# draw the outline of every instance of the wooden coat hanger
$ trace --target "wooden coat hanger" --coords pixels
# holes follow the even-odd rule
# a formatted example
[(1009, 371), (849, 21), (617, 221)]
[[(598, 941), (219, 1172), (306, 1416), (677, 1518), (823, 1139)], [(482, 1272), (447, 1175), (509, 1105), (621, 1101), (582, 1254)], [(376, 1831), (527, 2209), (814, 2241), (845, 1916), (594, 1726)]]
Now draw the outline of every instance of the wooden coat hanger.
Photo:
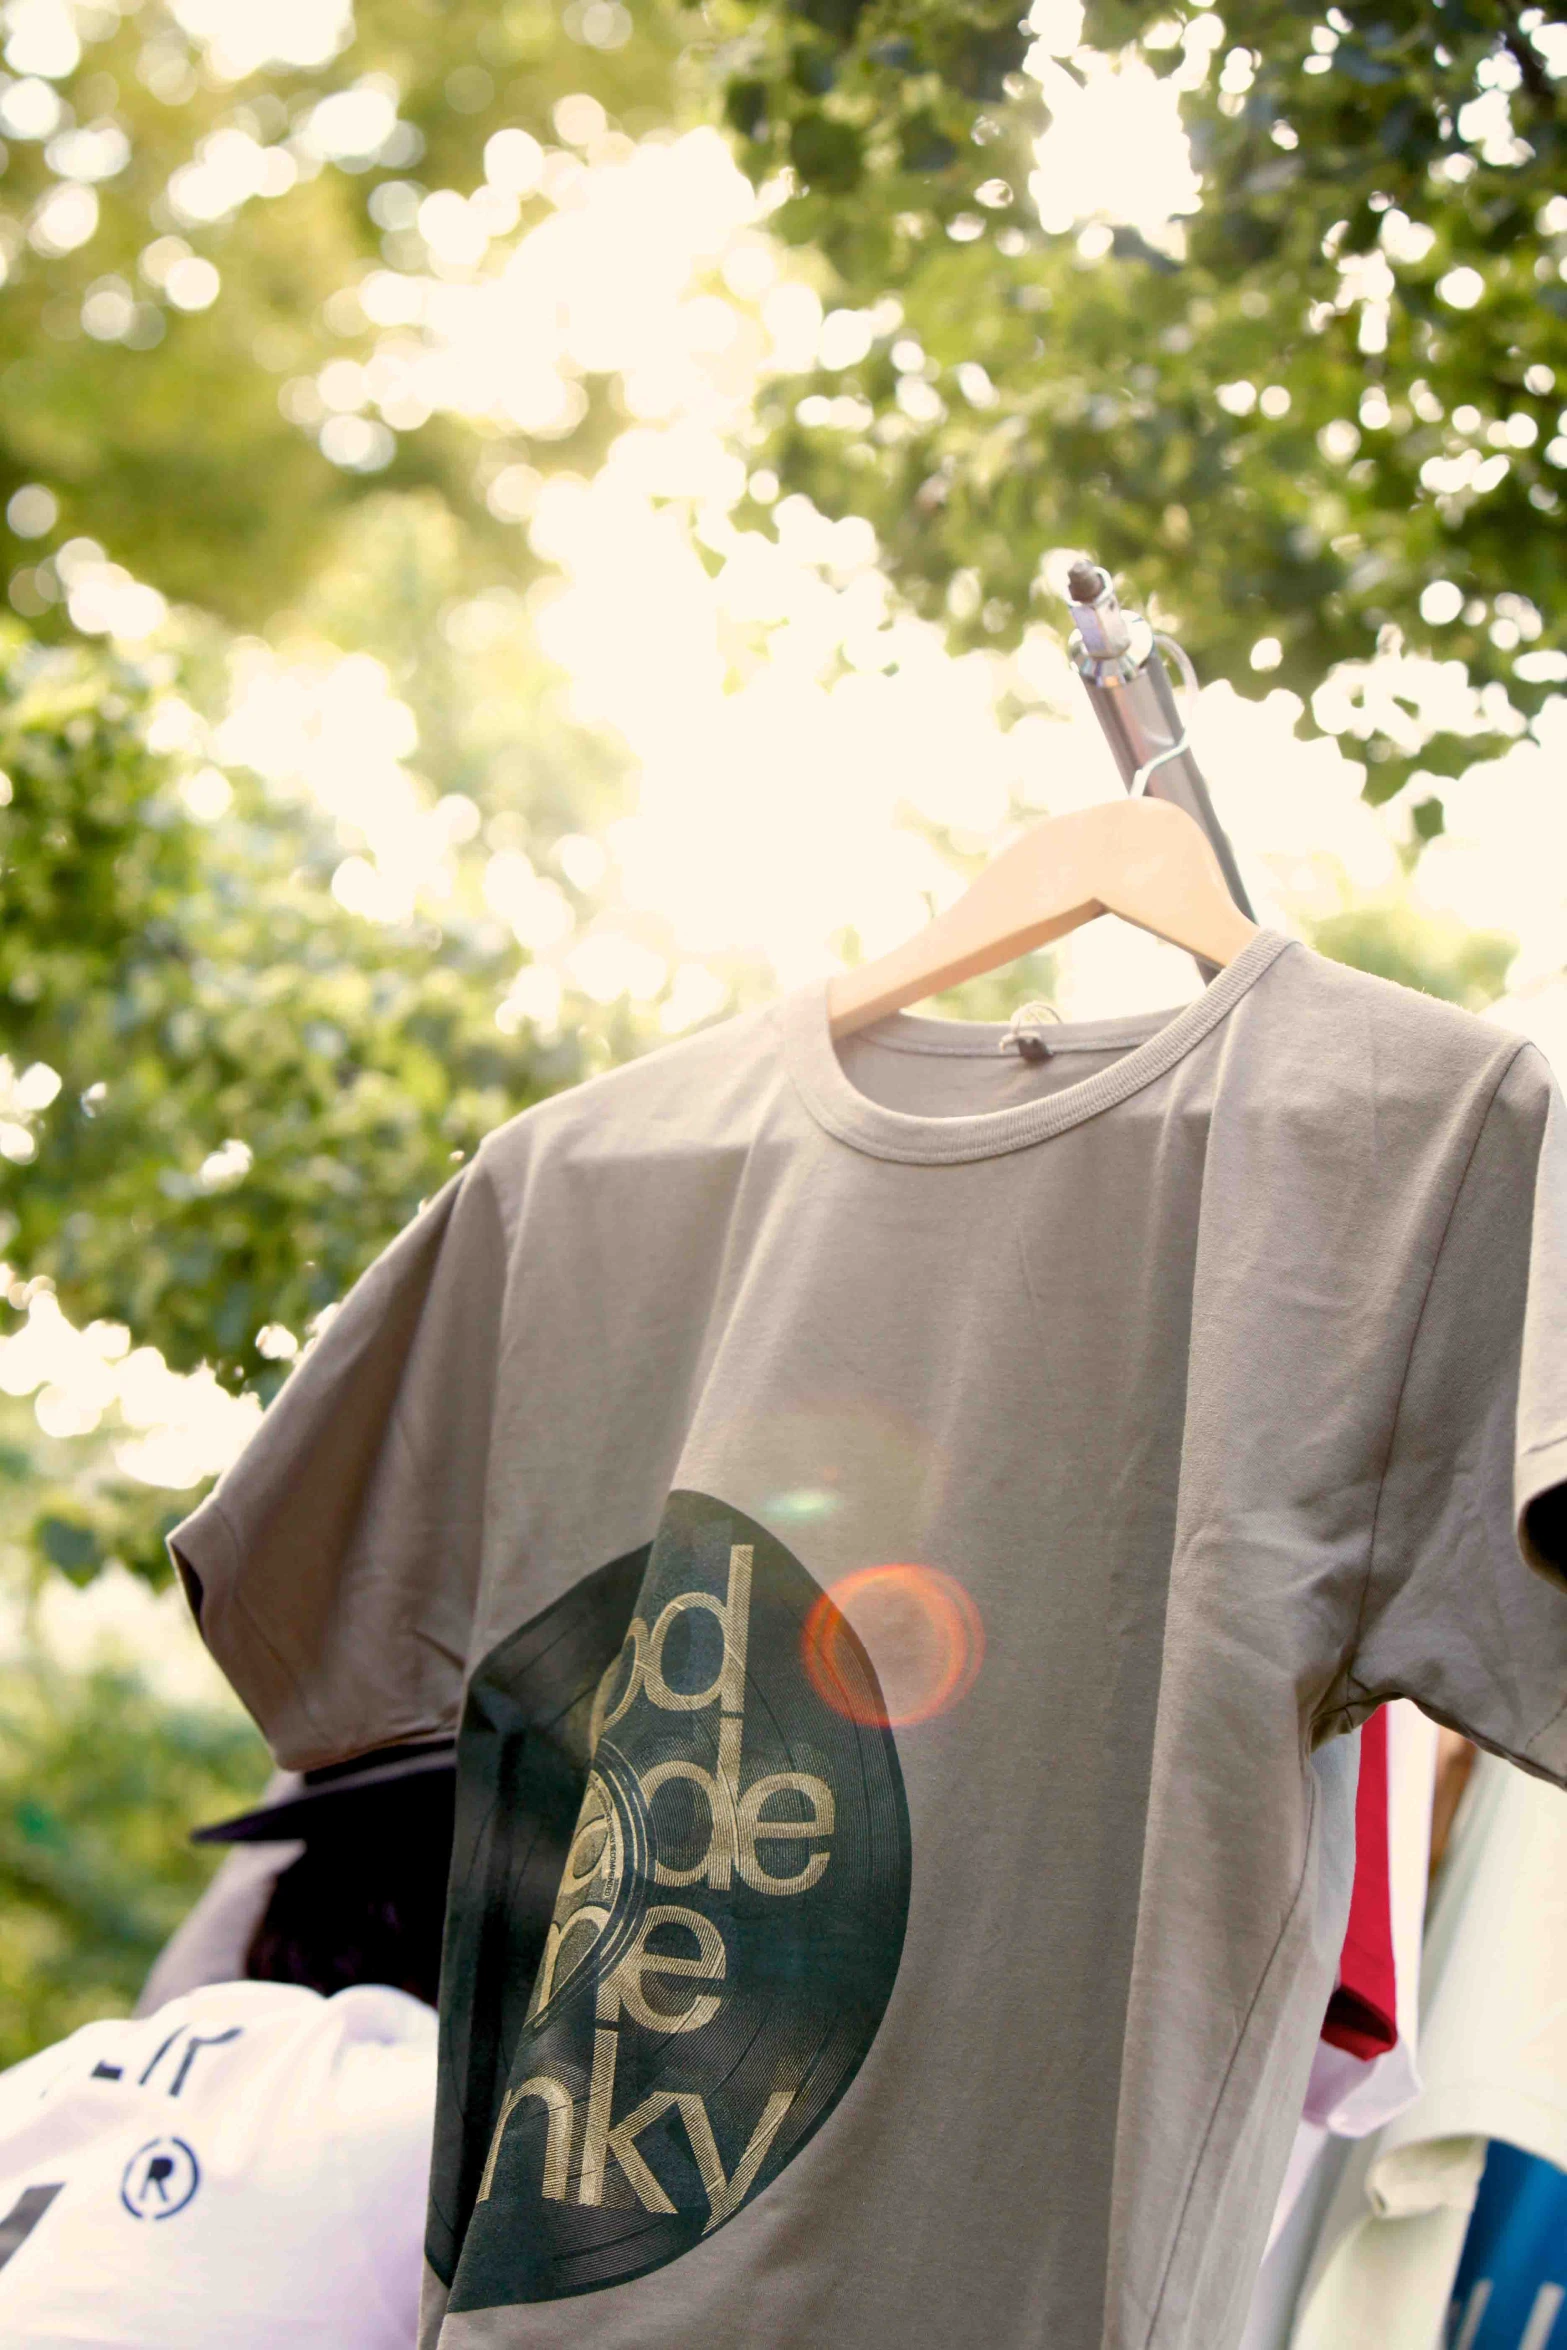
[(995, 858), (956, 903), (898, 947), (868, 964), (836, 976), (828, 987), (830, 1032), (840, 1037), (964, 979), (999, 967), (1105, 913), (1113, 913), (1219, 969), (1229, 964), (1259, 932), (1232, 900), (1213, 848), (1193, 817), (1169, 801), (1140, 797), (1101, 804), (1043, 822)]

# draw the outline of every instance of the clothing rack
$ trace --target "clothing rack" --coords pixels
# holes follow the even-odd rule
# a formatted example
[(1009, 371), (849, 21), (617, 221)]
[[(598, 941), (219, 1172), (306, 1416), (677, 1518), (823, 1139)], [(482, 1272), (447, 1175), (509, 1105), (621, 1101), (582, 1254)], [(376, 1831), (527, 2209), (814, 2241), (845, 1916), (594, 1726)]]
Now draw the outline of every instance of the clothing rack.
[[(1143, 793), (1172, 802), (1194, 818), (1213, 846), (1229, 893), (1248, 920), (1256, 918), (1228, 838), (1220, 824), (1161, 655), (1167, 650), (1177, 662), (1189, 693), (1198, 685), (1190, 660), (1172, 638), (1155, 632), (1143, 615), (1123, 609), (1107, 570), (1086, 557), (1074, 563), (1068, 578), (1068, 603), (1075, 623), (1068, 653), (1108, 742), (1126, 788), (1134, 796)], [(1213, 979), (1214, 968), (1199, 962), (1205, 981)]]

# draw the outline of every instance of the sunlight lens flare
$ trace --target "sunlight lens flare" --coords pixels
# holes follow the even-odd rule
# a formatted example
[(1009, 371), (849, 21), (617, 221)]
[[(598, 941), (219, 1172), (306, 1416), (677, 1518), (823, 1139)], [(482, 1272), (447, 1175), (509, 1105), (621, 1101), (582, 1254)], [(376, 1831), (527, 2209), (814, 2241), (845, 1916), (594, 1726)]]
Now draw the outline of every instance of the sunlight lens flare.
[[(808, 1677), (823, 1700), (845, 1717), (899, 1727), (926, 1722), (956, 1706), (974, 1686), (984, 1658), (984, 1625), (974, 1598), (951, 1576), (922, 1564), (896, 1563), (858, 1569), (834, 1583), (809, 1612), (802, 1635), (803, 1660)], [(880, 1680), (885, 1711), (868, 1693), (849, 1638), (851, 1630), (871, 1653)]]

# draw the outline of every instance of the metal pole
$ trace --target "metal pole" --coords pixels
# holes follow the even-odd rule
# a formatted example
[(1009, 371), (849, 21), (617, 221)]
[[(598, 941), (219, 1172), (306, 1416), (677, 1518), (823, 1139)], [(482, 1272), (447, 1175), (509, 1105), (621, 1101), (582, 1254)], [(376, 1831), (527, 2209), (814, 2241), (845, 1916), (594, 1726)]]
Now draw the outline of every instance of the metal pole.
[(1127, 790), (1157, 796), (1181, 807), (1196, 820), (1212, 844), (1231, 897), (1249, 919), (1256, 920), (1229, 841), (1221, 826), (1191, 747), (1154, 634), (1144, 616), (1123, 611), (1106, 570), (1087, 559), (1072, 565), (1067, 594), (1075, 626), (1068, 652), (1107, 739)]

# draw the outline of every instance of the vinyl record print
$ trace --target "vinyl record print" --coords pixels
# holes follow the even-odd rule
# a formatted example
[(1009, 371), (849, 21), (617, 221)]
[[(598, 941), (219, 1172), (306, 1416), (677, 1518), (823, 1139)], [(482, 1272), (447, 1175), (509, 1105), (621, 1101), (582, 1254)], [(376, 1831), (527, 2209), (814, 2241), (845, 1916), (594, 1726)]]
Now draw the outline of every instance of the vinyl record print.
[(871, 1663), (846, 1622), (835, 1625), (833, 1689), (807, 1668), (829, 1601), (786, 1547), (738, 1511), (699, 1493), (677, 1492), (650, 1549), (612, 1563), (495, 1650), (473, 1681), (459, 1749), (458, 1840), (443, 1992), (443, 2063), (429, 2255), (457, 2311), (560, 2298), (627, 2281), (682, 2255), (765, 2189), (828, 2117), (862, 2063), (892, 1993), (908, 1912), (911, 1840), (898, 1758)]

